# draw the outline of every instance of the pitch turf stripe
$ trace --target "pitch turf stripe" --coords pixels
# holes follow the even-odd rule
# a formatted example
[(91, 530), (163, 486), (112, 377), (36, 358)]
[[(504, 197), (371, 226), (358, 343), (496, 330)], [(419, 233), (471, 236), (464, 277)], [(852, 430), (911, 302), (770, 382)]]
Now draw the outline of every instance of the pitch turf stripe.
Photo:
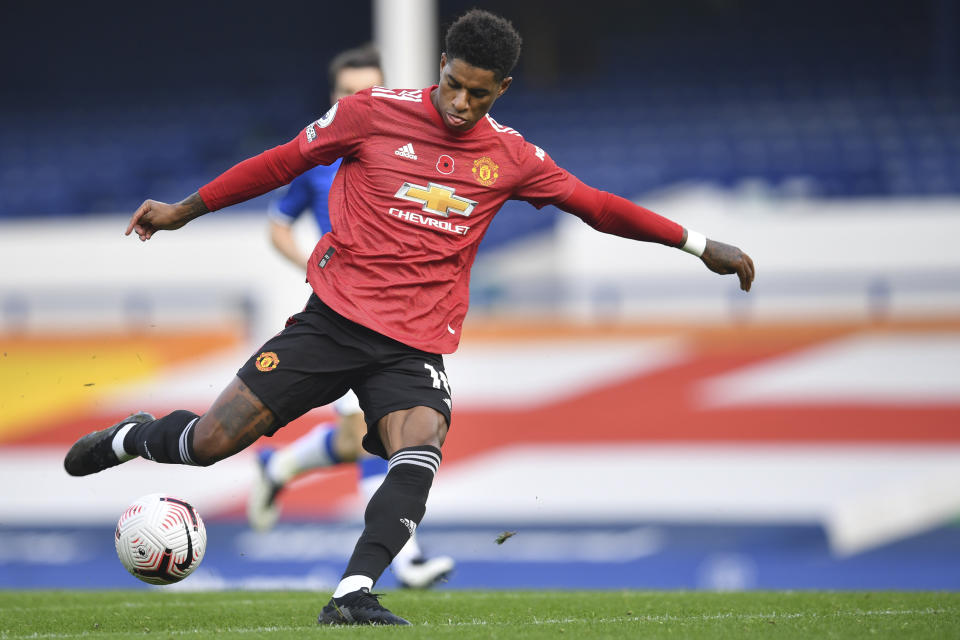
[(928, 608), (917, 610), (861, 610), (839, 611), (827, 614), (795, 612), (791, 613), (742, 614), (728, 613), (686, 616), (663, 615), (610, 617), (606, 618), (548, 618), (542, 619), (534, 617), (527, 621), (520, 620), (496, 622), (475, 619), (470, 621), (450, 622), (434, 626), (501, 626), (505, 627), (522, 626), (526, 624), (544, 625), (590, 623), (614, 623), (647, 622), (656, 623), (677, 622), (681, 623), (694, 622), (706, 622), (716, 620), (763, 620), (826, 619), (852, 617), (870, 617), (912, 615), (936, 615), (948, 613), (945, 609)]
[[(816, 613), (786, 613), (744, 614), (726, 613), (707, 615), (681, 616), (666, 615), (658, 616), (631, 616), (604, 618), (555, 618), (503, 621), (472, 620), (434, 624), (426, 623), (413, 623), (418, 627), (491, 627), (520, 628), (531, 625), (556, 625), (645, 622), (661, 624), (671, 622), (696, 622), (718, 620), (765, 620), (828, 619), (858, 617), (875, 617), (909, 615), (936, 615), (948, 613), (945, 609), (926, 608), (913, 610), (860, 610), (840, 611), (823, 615)], [(217, 627), (217, 632), (223, 634), (260, 634), (274, 632), (302, 632), (306, 629), (315, 629), (316, 625), (304, 626), (222, 627)], [(79, 637), (74, 633), (38, 633), (12, 634), (2, 633), (3, 640), (54, 639)], [(187, 629), (162, 631), (164, 636), (194, 636), (211, 632), (208, 628)], [(128, 636), (132, 633), (128, 630), (112, 632), (99, 630), (92, 634), (101, 637)]]
[[(259, 634), (277, 632), (302, 632), (306, 629), (316, 628), (316, 624), (311, 627), (297, 626), (274, 626), (239, 628), (217, 628), (217, 634)], [(0, 639), (5, 640), (49, 639), (74, 638), (85, 636), (86, 632), (80, 634), (74, 633), (31, 633), (19, 635), (0, 633)], [(174, 636), (195, 636), (199, 634), (211, 634), (214, 630), (205, 628), (192, 628), (194, 629), (172, 630), (164, 631), (162, 635), (169, 637)], [(111, 632), (98, 630), (91, 633), (90, 637), (129, 637), (138, 633), (127, 630)]]

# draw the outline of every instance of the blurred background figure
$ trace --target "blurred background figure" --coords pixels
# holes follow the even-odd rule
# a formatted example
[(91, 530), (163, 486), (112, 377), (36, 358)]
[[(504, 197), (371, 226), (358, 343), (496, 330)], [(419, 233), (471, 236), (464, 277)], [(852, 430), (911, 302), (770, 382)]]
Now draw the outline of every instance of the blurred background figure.
[[(527, 39), (509, 96), (492, 112), (590, 185), (627, 196), (709, 236), (736, 238), (764, 270), (748, 296), (721, 288), (681, 256), (603, 238), (575, 220), (519, 204), (505, 208), (488, 230), (473, 270), (470, 321), (448, 371), (456, 381), (457, 422), (449, 436), (420, 542), (432, 551), (457, 557), (456, 587), (833, 588), (960, 589), (960, 256), (954, 246), (960, 227), (960, 11), (952, 0), (892, 0), (870, 3), (680, 0), (670, 3), (555, 0), (487, 0), (479, 4), (510, 19)], [(96, 575), (100, 586), (130, 586), (110, 547), (119, 507), (158, 489), (189, 494), (207, 522), (211, 541), (203, 567), (184, 584), (212, 586), (284, 585), (315, 589), (334, 584), (357, 527), (348, 520), (360, 501), (353, 469), (309, 475), (284, 488), (284, 522), (265, 534), (250, 531), (245, 514), (252, 457), (218, 463), (200, 480), (188, 473), (169, 487), (133, 462), (123, 484), (69, 483), (59, 467), (65, 449), (84, 428), (110, 424), (139, 408), (162, 414), (188, 397), (203, 410), (254, 345), (271, 335), (306, 292), (301, 270), (264, 244), (263, 225), (269, 197), (202, 218), (175, 242), (155, 244), (148, 256), (120, 230), (145, 193), (167, 201), (188, 193), (237, 160), (289, 139), (329, 99), (316, 62), (374, 37), (393, 87), (424, 86), (435, 79), (440, 35), (452, 19), (477, 3), (464, 0), (378, 0), (367, 3), (270, 2), (167, 3), (157, 8), (106, 0), (95, 6), (11, 4), (0, 26), (0, 59), (18, 61), (4, 69), (0, 119), (0, 484), (30, 489), (0, 494), (0, 583), (71, 587), (71, 575)], [(424, 51), (426, 80), (408, 81), (390, 71), (402, 58), (378, 32), (401, 34), (400, 52)], [(329, 408), (283, 430), (278, 448), (337, 416)], [(144, 47), (140, 35), (144, 24), (178, 39), (176, 47)], [(298, 247), (313, 246), (315, 230), (293, 225)], [(145, 289), (140, 262), (164, 277)], [(600, 495), (589, 488), (616, 485), (624, 489)], [(493, 542), (503, 531), (518, 532), (500, 545)]]
[[(328, 195), (334, 177), (341, 161), (339, 160), (328, 166), (318, 166), (293, 180), (283, 191), (281, 196), (272, 200), (269, 207), (269, 231), (272, 244), (285, 258), (305, 272), (309, 253), (299, 247), (291, 227), (304, 212), (311, 211), (320, 236), (330, 230), (330, 219), (328, 207)], [(341, 98), (374, 86), (384, 86), (379, 53), (372, 45), (342, 51), (330, 62), (328, 73), (330, 92), (330, 101), (324, 111)]]
[[(248, 521), (255, 530), (266, 531), (275, 525), (280, 513), (279, 495), (283, 488), (298, 476), (313, 470), (344, 463), (357, 463), (360, 495), (367, 501), (381, 484), (388, 470), (387, 460), (369, 454), (362, 447), (361, 441), (366, 432), (366, 423), (356, 394), (351, 390), (333, 405), (337, 422), (320, 422), (309, 432), (282, 449), (260, 448), (257, 456), (258, 468), (247, 504)], [(331, 230), (328, 202), (329, 191), (342, 160), (338, 160), (329, 166), (319, 165), (294, 179), (280, 196), (271, 201), (269, 209), (270, 241), (280, 253), (305, 274), (308, 253), (300, 249), (292, 229), (293, 223), (306, 211), (311, 211), (320, 235)], [(384, 85), (379, 53), (370, 45), (344, 51), (335, 56), (329, 66), (330, 103), (317, 111), (322, 113), (341, 98), (371, 87)], [(393, 560), (391, 569), (401, 585), (412, 588), (426, 588), (444, 578), (453, 570), (455, 563), (450, 556), (425, 558), (414, 534)]]

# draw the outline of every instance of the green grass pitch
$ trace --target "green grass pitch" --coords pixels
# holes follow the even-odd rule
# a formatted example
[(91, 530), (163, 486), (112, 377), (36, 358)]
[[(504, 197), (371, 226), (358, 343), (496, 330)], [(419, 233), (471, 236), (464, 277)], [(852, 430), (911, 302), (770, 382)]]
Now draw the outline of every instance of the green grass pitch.
[(155, 591), (0, 591), (0, 640), (95, 638), (263, 638), (352, 637), (455, 638), (553, 639), (560, 638), (819, 638), (926, 638), (935, 639), (960, 638), (960, 593), (892, 592), (745, 592), (740, 593), (615, 591), (472, 591), (391, 592), (382, 601), (388, 608), (412, 621), (415, 626), (400, 628), (319, 628), (314, 617), (329, 595), (304, 592), (169, 592)]

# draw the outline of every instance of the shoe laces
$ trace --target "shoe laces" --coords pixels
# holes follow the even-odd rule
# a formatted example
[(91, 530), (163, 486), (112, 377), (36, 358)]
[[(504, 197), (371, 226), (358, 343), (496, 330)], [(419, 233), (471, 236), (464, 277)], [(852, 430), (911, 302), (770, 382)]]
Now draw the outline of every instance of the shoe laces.
[(363, 607), (381, 609), (383, 608), (378, 599), (385, 595), (381, 593), (371, 593), (368, 588), (362, 587), (359, 591), (359, 595), (357, 596), (356, 605)]

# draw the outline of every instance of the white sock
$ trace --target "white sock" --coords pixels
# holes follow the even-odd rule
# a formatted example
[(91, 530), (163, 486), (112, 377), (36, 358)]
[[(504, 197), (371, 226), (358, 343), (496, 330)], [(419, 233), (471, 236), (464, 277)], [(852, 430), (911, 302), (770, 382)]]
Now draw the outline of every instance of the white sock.
[[(414, 559), (421, 557), (422, 552), (416, 540), (416, 534), (414, 533), (393, 559), (392, 564), (397, 567), (402, 567), (410, 565)], [(359, 490), (365, 501), (368, 502), (384, 480), (386, 474), (372, 475), (361, 479), (359, 483)]]
[(120, 462), (128, 461), (139, 456), (135, 454), (127, 453), (123, 445), (125, 437), (129, 431), (136, 423), (131, 422), (126, 424), (119, 429), (112, 439), (112, 448), (117, 457)]
[(373, 585), (373, 580), (367, 576), (359, 575), (352, 575), (345, 577), (341, 580), (332, 596), (334, 598), (338, 598), (352, 592), (357, 591), (362, 588), (372, 589)]
[(330, 466), (341, 462), (333, 456), (332, 442), (336, 429), (329, 423), (321, 423), (286, 447), (278, 450), (272, 455), (266, 469), (267, 476), (276, 484), (284, 485), (301, 473), (314, 469)]

